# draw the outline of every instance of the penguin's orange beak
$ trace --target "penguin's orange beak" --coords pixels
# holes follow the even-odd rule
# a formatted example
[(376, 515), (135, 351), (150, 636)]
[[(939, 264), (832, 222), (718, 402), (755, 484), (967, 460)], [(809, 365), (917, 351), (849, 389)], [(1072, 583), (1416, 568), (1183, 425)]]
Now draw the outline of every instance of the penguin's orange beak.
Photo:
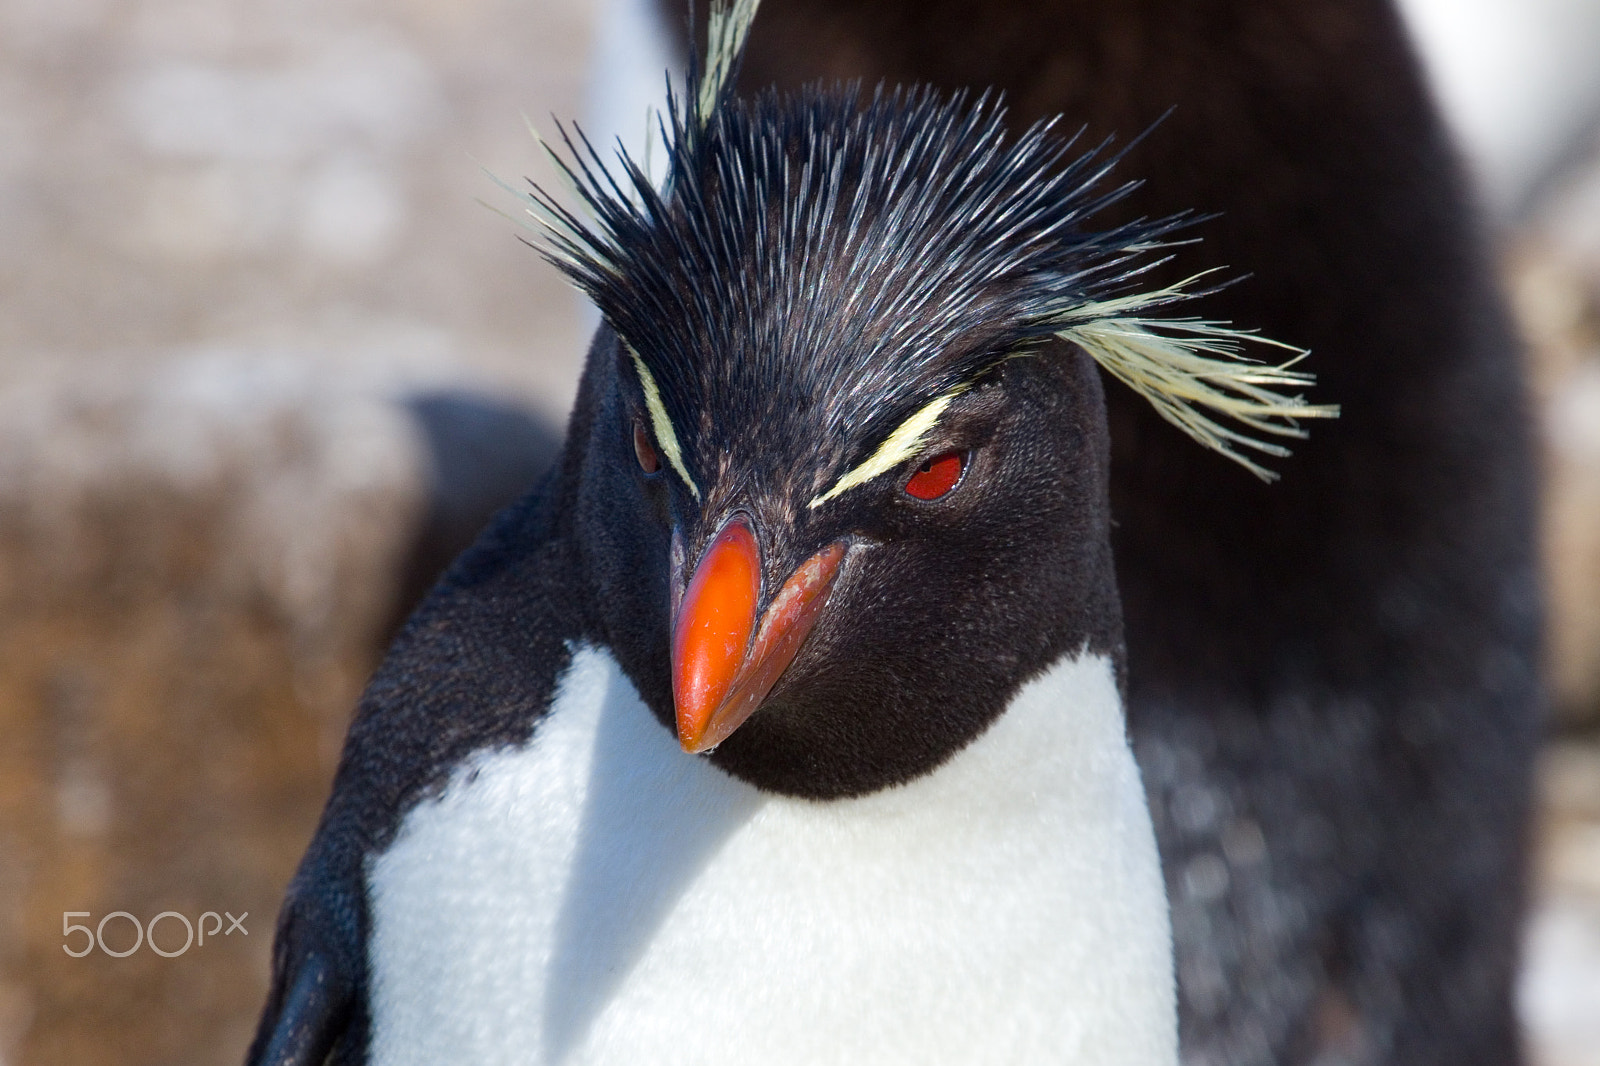
[(827, 601), (846, 545), (838, 541), (809, 558), (783, 585), (757, 624), (761, 577), (760, 553), (752, 530), (743, 518), (735, 518), (720, 532), (698, 564), (685, 593), (675, 621), (672, 648), (672, 674), (678, 736), (685, 752), (707, 752), (729, 736), (756, 710), (797, 653)]

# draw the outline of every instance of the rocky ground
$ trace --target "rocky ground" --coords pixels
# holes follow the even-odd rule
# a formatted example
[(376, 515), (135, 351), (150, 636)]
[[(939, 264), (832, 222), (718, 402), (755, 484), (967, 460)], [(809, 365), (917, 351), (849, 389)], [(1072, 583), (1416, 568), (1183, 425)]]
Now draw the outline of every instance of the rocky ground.
[[(503, 204), (482, 168), (509, 177), (543, 172), (521, 116), (581, 115), (593, 15), (585, 0), (0, 0), (0, 1064), (237, 1063), (262, 997), (273, 912), (323, 799), (348, 711), (383, 642), (438, 462), (407, 398), (440, 386), (511, 398), (556, 422), (570, 401), (585, 334), (576, 300), (478, 197)], [(1560, 722), (1543, 764), (1539, 849), (1522, 1005), (1539, 1066), (1600, 1065), (1600, 474), (1600, 163), (1582, 145), (1502, 224), (1508, 282), (1533, 347), (1539, 416), (1548, 451), (1547, 520)], [(111, 912), (244, 915), (241, 929), (167, 958), (143, 946), (122, 958), (64, 953), (61, 921), (95, 924)], [(118, 917), (102, 930), (112, 951), (132, 944), (132, 926)], [(156, 945), (176, 952), (184, 929), (166, 918)]]

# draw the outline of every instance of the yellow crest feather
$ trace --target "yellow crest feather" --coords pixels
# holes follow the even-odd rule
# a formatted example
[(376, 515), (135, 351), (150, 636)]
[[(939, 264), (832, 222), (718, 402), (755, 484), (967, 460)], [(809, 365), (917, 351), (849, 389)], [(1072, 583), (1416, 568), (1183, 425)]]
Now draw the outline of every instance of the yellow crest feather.
[[(1308, 436), (1297, 419), (1339, 417), (1338, 405), (1313, 405), (1280, 389), (1313, 384), (1315, 375), (1292, 369), (1308, 352), (1218, 322), (1140, 316), (1139, 310), (1187, 298), (1194, 277), (1169, 288), (1082, 305), (1057, 320), (1064, 326), (1056, 335), (1080, 346), (1105, 369), (1151, 403), (1159, 414), (1198, 442), (1235, 461), (1267, 482), (1279, 476), (1241, 452), (1240, 447), (1275, 456), (1288, 456), (1289, 449), (1221, 424), (1207, 412), (1229, 418), (1255, 433), (1295, 438)], [(1241, 353), (1246, 342), (1265, 345), (1295, 353), (1279, 365), (1250, 360)]]
[(711, 114), (741, 52), (759, 5), (759, 0), (712, 0), (709, 11), (707, 45), (707, 52), (704, 71), (698, 91), (699, 114), (703, 117)]

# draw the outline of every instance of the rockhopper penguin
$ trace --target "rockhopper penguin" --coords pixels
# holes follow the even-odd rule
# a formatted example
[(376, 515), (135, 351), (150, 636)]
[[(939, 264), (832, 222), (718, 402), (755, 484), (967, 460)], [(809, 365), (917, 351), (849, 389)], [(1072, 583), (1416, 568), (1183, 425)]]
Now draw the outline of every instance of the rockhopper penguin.
[(1091, 217), (1129, 191), (1107, 183), (1108, 153), (1078, 151), (1048, 123), (1012, 137), (998, 101), (915, 89), (818, 88), (740, 98), (730, 83), (755, 4), (712, 9), (707, 59), (662, 119), (668, 167), (660, 190), (638, 166), (569, 142), (570, 208), (537, 190), (526, 196), (545, 252), (601, 309), (560, 466), (459, 560), (401, 633), (358, 708), (326, 812), (280, 914), (269, 997), (250, 1063), (718, 1063), (1050, 1062), (1173, 1065), (1177, 1054), (1170, 929), (1152, 827), (1122, 718), (1122, 621), (1110, 549), (1107, 430), (1097, 363), (1123, 379), (1192, 435), (1261, 473), (1262, 434), (1300, 434), (1294, 418), (1332, 414), (1279, 391), (1307, 381), (1297, 370), (1238, 358), (1247, 335), (1180, 311), (1198, 285), (1141, 286), (1183, 217), (1090, 229)]

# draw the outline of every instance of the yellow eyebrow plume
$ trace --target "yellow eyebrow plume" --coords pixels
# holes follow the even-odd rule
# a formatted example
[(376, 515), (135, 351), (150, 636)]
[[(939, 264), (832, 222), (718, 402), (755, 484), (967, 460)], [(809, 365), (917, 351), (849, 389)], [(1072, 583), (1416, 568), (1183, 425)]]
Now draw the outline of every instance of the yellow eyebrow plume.
[(700, 490), (688, 472), (682, 458), (679, 442), (665, 408), (653, 376), (637, 352), (628, 346), (627, 350), (637, 371), (655, 438), (669, 464), (683, 480), (697, 502), (701, 499)]
[(815, 508), (827, 501), (892, 469), (902, 462), (916, 455), (926, 436), (955, 397), (966, 389), (965, 384), (935, 398), (901, 423), (869, 458), (844, 474), (828, 491), (813, 498), (808, 505), (808, 509)]

